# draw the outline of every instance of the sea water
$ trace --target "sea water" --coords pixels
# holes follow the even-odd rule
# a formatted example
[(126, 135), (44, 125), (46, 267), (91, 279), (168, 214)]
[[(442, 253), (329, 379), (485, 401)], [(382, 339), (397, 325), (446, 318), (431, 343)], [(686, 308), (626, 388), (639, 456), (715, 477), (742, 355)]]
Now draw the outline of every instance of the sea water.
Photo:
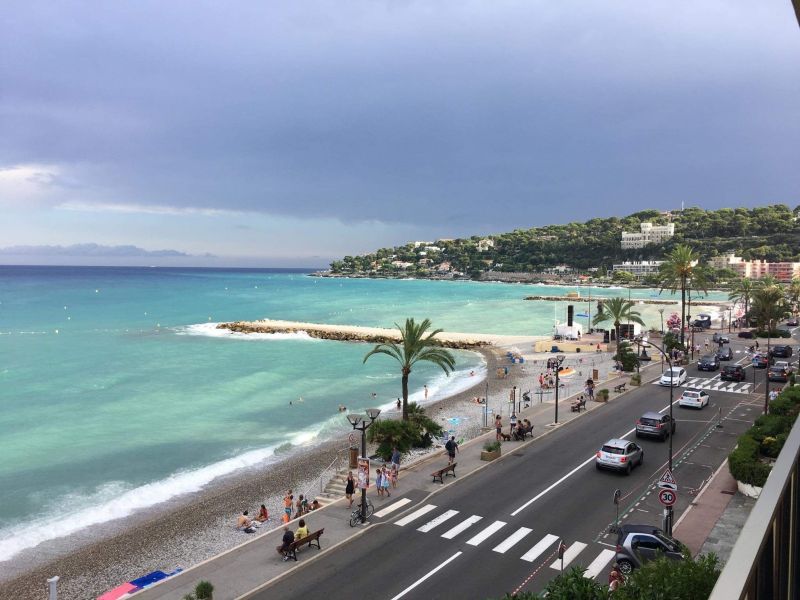
[[(523, 301), (528, 294), (563, 294), (572, 288), (445, 281), (347, 279), (309, 277), (307, 273), (270, 270), (50, 267), (0, 267), (0, 563), (35, 545), (199, 490), (221, 476), (279, 459), (282, 450), (348, 434), (349, 427), (338, 407), (359, 410), (376, 405), (389, 409), (400, 394), (399, 368), (389, 357), (376, 356), (362, 363), (370, 345), (317, 340), (302, 334), (240, 335), (216, 329), (217, 322), (265, 318), (386, 327), (410, 317), (431, 319), (435, 327), (453, 331), (547, 336), (555, 318), (565, 319), (565, 303)], [(456, 351), (457, 371), (446, 378), (437, 367), (419, 363), (411, 374), (411, 400), (423, 400), (422, 384), (428, 385), (430, 401), (469, 387), (485, 369), (479, 354)], [(658, 325), (657, 307), (640, 306), (651, 325)], [(594, 289), (593, 295), (628, 295), (628, 290)], [(631, 299), (651, 298), (654, 290), (634, 290)]]

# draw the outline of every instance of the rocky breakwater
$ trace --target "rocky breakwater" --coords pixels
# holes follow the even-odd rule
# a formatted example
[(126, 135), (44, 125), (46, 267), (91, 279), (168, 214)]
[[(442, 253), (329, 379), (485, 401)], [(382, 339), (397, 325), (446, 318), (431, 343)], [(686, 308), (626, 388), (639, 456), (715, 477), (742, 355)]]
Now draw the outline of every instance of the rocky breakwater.
[[(375, 343), (373, 344), (396, 342), (400, 340), (399, 332), (391, 329), (338, 325), (319, 324), (269, 320), (241, 321), (217, 324), (217, 328), (244, 334), (298, 333), (303, 332), (314, 338), (338, 341)], [(495, 343), (494, 336), (483, 336), (479, 334), (470, 334), (441, 332), (433, 339), (441, 346), (453, 349), (472, 349), (489, 346)]]

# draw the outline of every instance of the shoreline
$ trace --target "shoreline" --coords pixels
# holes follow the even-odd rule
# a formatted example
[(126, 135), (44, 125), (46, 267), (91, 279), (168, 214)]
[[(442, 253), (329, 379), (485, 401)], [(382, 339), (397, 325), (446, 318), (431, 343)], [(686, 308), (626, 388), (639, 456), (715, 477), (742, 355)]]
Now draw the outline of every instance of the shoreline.
[[(58, 539), (24, 551), (11, 560), (0, 580), (0, 597), (18, 600), (40, 600), (48, 577), (60, 575), (59, 591), (65, 598), (90, 599), (124, 582), (154, 570), (170, 571), (177, 567), (187, 568), (248, 540), (251, 536), (235, 530), (235, 518), (246, 508), (253, 512), (263, 501), (272, 517), (262, 528), (265, 532), (280, 526), (281, 502), (285, 489), (292, 488), (296, 494), (305, 492), (312, 483), (318, 484), (308, 494), (311, 500), (319, 493), (319, 478), (335, 458), (350, 446), (345, 439), (339, 438), (300, 448), (286, 457), (268, 465), (251, 467), (215, 481), (199, 492), (177, 497), (165, 503), (126, 518), (98, 525), (103, 532), (98, 536), (97, 529)], [(458, 437), (473, 437), (481, 431), (472, 397), (484, 395), (484, 386), (506, 349), (495, 347), (475, 349), (486, 361), (486, 377), (478, 377), (473, 385), (461, 391), (426, 403), (426, 413), (447, 428), (455, 428)], [(503, 386), (513, 385), (523, 373), (513, 368)], [(450, 412), (465, 414), (455, 426), (444, 421)], [(386, 413), (396, 418), (398, 413)]]

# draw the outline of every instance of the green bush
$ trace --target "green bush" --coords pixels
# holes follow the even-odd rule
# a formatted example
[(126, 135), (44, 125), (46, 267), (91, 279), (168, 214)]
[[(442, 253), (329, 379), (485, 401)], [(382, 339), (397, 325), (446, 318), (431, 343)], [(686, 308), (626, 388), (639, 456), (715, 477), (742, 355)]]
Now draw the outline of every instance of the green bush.
[(776, 414), (766, 414), (757, 418), (754, 425), (748, 433), (755, 440), (760, 443), (767, 437), (775, 437), (780, 434), (786, 433), (791, 429), (792, 421), (784, 416)]
[(729, 456), (729, 467), (731, 475), (737, 480), (747, 484), (759, 487), (763, 487), (770, 472), (770, 467), (759, 460), (759, 443), (747, 433), (740, 437), (736, 447)]
[(490, 441), (484, 444), (483, 450), (487, 452), (495, 452), (501, 449), (501, 442), (496, 440)]
[(633, 386), (640, 386), (641, 384), (641, 375), (637, 373), (638, 374), (635, 374), (631, 375), (630, 384)]
[(638, 357), (631, 347), (629, 343), (620, 342), (617, 353), (614, 355), (614, 359), (620, 362), (624, 372), (633, 372), (639, 363)]
[(779, 329), (777, 330), (773, 330), (768, 333), (767, 330), (756, 330), (754, 333), (755, 336), (761, 338), (765, 338), (769, 337), (774, 338), (788, 338), (792, 336), (788, 330)]
[(789, 435), (784, 433), (774, 437), (770, 436), (765, 437), (761, 442), (760, 447), (760, 451), (762, 455), (772, 458), (777, 458), (785, 443)]
[[(583, 577), (584, 568), (577, 567), (572, 568), (552, 579), (540, 595), (532, 592), (523, 592), (514, 595), (506, 594), (502, 600), (541, 600), (545, 598), (549, 600), (607, 600), (611, 598), (607, 586), (594, 580)], [(612, 597), (616, 600), (616, 594)]]
[(800, 404), (798, 404), (782, 393), (778, 398), (769, 403), (769, 414), (774, 415), (778, 415), (784, 417), (788, 417), (794, 420), (800, 411)]
[(198, 600), (213, 600), (213, 586), (210, 582), (206, 581), (200, 581), (196, 586), (195, 590), (195, 594)]
[(687, 553), (684, 560), (679, 561), (663, 558), (647, 563), (641, 568), (633, 571), (626, 579), (626, 583), (610, 596), (614, 600), (707, 600), (720, 574), (717, 557), (713, 553), (693, 559)]
[(429, 447), (433, 442), (433, 438), (441, 435), (443, 430), (441, 426), (424, 414), (424, 409), (417, 407), (415, 403), (409, 403), (409, 421), (390, 419), (382, 419), (375, 422), (367, 431), (369, 442), (379, 444), (376, 453), (385, 460), (390, 460), (392, 449), (395, 445), (402, 454), (413, 448), (420, 448)]
[(596, 398), (601, 401), (608, 401), (610, 393), (609, 389), (605, 389), (600, 389), (596, 394)]

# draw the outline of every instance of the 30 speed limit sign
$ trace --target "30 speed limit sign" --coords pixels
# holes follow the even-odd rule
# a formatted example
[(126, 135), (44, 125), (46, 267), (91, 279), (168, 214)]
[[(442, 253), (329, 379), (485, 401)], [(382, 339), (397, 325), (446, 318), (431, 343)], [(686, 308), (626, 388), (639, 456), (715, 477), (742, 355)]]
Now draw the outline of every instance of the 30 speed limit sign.
[(661, 489), (658, 495), (660, 503), (665, 506), (672, 506), (676, 501), (677, 497), (676, 492), (668, 489)]

